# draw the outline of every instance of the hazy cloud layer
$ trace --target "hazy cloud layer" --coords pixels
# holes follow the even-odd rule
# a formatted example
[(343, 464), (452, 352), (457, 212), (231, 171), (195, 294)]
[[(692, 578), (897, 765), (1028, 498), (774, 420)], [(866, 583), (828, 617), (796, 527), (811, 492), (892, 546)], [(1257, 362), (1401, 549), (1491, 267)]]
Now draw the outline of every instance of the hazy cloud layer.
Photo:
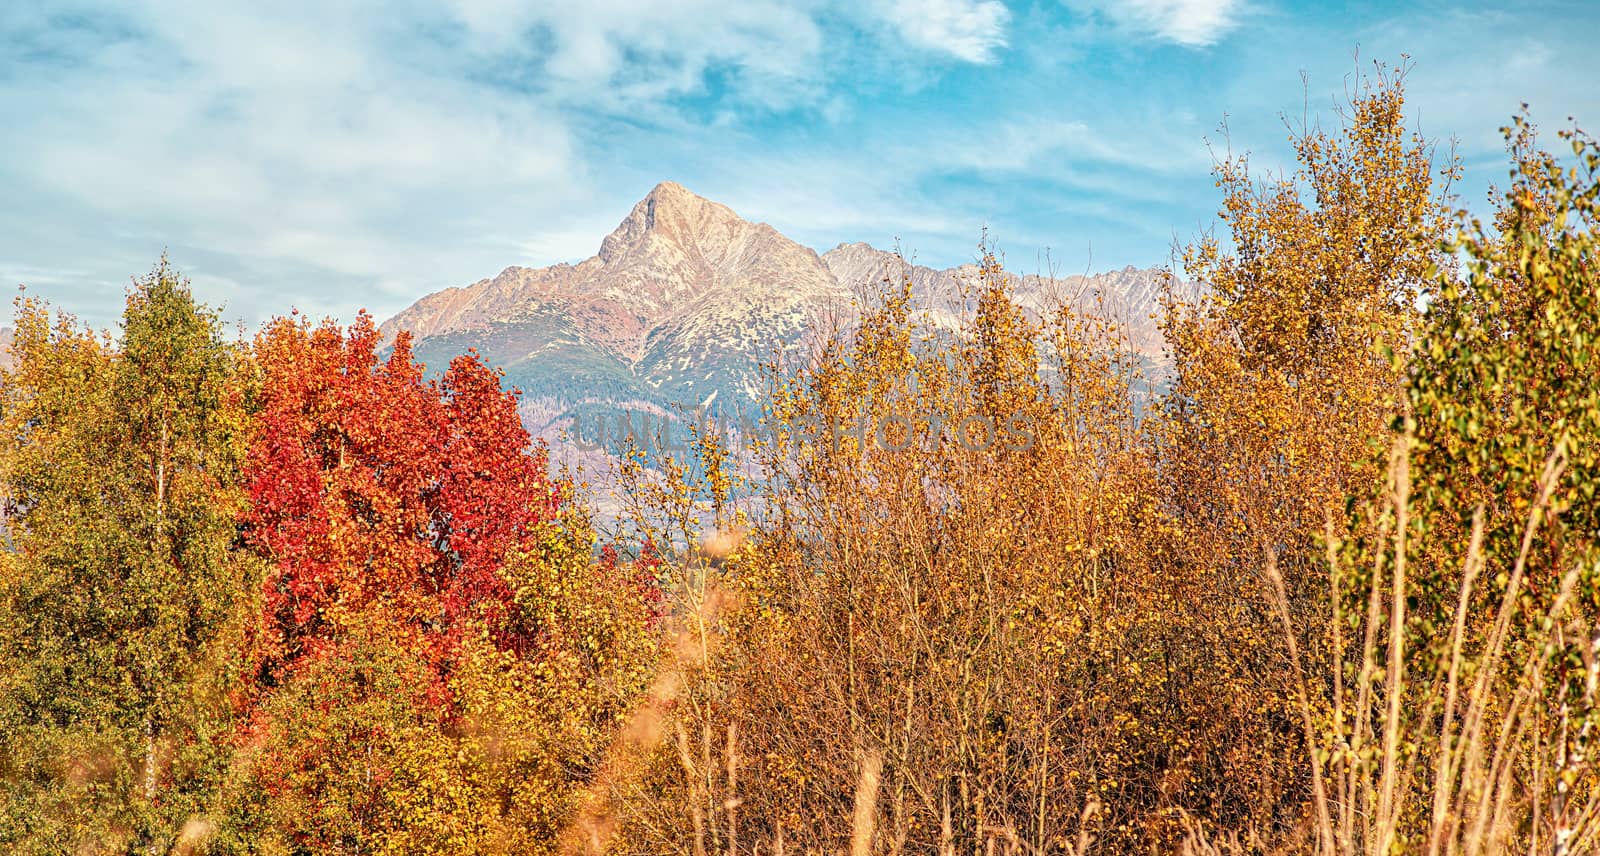
[(1204, 227), (1214, 208), (1205, 140), (1228, 112), (1234, 144), (1283, 158), (1281, 112), (1327, 108), (1355, 67), (1350, 56), (1414, 57), (1413, 103), (1428, 133), (1460, 137), (1469, 162), (1496, 178), (1494, 130), (1523, 99), (1547, 122), (1597, 113), (1584, 34), (1600, 21), (1591, 6), (1574, 4), (1516, 16), (1490, 8), (1396, 14), (1377, 4), (1329, 8), (1228, 0), (1071, 0), (1034, 5), (985, 0), (818, 0), (809, 3), (616, 0), (578, 5), (495, 0), (392, 4), (363, 10), (331, 3), (46, 2), (0, 8), (0, 273), (101, 324), (119, 312), (123, 284), (167, 250), (205, 296), (250, 323), (291, 307), (348, 317), (360, 305), (385, 316), (425, 292), (492, 274), (507, 265), (581, 259), (655, 181), (670, 177), (822, 248), (844, 239), (903, 244), (931, 264), (967, 261), (985, 224), (1016, 260), (1050, 245), (1067, 266), (1160, 263), (1172, 241)]

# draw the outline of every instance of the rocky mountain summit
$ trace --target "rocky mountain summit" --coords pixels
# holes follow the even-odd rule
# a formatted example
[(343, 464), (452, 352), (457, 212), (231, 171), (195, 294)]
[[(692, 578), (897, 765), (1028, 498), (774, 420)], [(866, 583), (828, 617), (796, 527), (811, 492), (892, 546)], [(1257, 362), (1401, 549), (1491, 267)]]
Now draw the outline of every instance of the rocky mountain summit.
[(569, 404), (591, 401), (699, 404), (714, 396), (750, 394), (754, 368), (777, 348), (796, 339), (816, 312), (849, 304), (849, 295), (814, 251), (793, 242), (768, 225), (746, 222), (725, 206), (700, 197), (670, 181), (656, 186), (602, 242), (598, 254), (581, 262), (541, 268), (510, 267), (492, 279), (431, 294), (383, 324), (385, 335), (410, 329), (425, 362), (474, 346), (533, 399), (553, 398)]

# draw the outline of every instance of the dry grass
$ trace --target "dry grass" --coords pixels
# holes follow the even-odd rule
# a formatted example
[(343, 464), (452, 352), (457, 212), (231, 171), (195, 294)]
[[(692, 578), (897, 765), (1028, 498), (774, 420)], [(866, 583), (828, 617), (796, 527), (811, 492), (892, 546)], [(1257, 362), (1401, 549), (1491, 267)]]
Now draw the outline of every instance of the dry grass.
[[(1406, 556), (1415, 554), (1408, 517), (1411, 506), (1408, 438), (1400, 439), (1391, 458), (1385, 535), (1391, 547), (1375, 553), (1360, 637), (1350, 663), (1339, 582), (1352, 576), (1329, 540), (1331, 661), (1325, 674), (1307, 675), (1275, 556), (1268, 550), (1265, 565), (1299, 690), (1298, 704), (1310, 756), (1317, 852), (1345, 856), (1423, 851), (1430, 856), (1549, 852), (1557, 854), (1591, 852), (1600, 829), (1600, 809), (1588, 757), (1588, 740), (1596, 699), (1599, 638), (1578, 647), (1586, 660), (1581, 692), (1574, 697), (1550, 674), (1552, 662), (1575, 632), (1585, 640), (1593, 633), (1578, 617), (1572, 600), (1584, 568), (1576, 563), (1562, 571), (1557, 595), (1540, 611), (1524, 597), (1532, 555), (1567, 459), (1560, 447), (1547, 459), (1512, 568), (1486, 568), (1483, 509), (1478, 509), (1463, 556), (1446, 655), (1432, 669), (1419, 665), (1418, 651), (1425, 643), (1407, 623), (1407, 599), (1413, 593)], [(1471, 620), (1475, 589), (1486, 574), (1505, 576), (1488, 628), (1475, 629)], [(1193, 853), (1236, 852), (1238, 842), (1216, 845), (1195, 825), (1188, 846)]]

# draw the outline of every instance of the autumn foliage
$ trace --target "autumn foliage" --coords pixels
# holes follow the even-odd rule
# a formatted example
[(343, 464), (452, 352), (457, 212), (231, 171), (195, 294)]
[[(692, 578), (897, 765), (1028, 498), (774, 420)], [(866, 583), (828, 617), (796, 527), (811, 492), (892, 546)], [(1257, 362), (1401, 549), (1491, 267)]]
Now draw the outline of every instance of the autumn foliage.
[(1290, 129), (1297, 170), (1263, 181), (1242, 154), (1218, 152), (1219, 227), (1186, 247), (1171, 274), (1161, 319), (1169, 359), (1153, 368), (1136, 357), (1122, 325), (1085, 301), (1021, 306), (998, 256), (987, 248), (955, 316), (924, 311), (904, 271), (888, 270), (851, 319), (770, 368), (756, 435), (703, 421), (679, 460), (629, 454), (617, 464), (628, 520), (601, 539), (584, 497), (531, 440), (500, 374), (469, 352), (440, 367), (419, 365), (404, 331), (388, 339), (363, 312), (348, 327), (289, 314), (236, 341), (165, 261), (130, 287), (120, 331), (99, 335), (32, 298), (19, 301), (12, 363), (0, 380), (0, 468), (6, 540), (0, 566), (0, 843), (15, 853), (1072, 853), (1583, 853), (1600, 846), (1600, 782), (1593, 764), (1600, 692), (1600, 150), (1577, 130), (1559, 137), (1572, 156), (1549, 154), (1523, 116), (1506, 129), (1512, 172), (1487, 223), (1454, 209), (1459, 163), (1408, 126), (1402, 72), (1379, 68), (1332, 123)]
[(500, 646), (525, 650), (532, 644), (531, 627), (517, 625), (511, 583), (500, 571), (507, 554), (529, 550), (540, 524), (555, 518), (562, 496), (550, 479), (542, 450), (532, 449), (511, 393), (501, 389), (498, 375), (472, 356), (458, 357), (438, 380), (424, 380), (424, 368), (411, 359), (408, 334), (400, 334), (386, 358), (379, 358), (379, 335), (369, 316), (362, 315), (347, 333), (330, 324), (313, 328), (295, 319), (279, 319), (262, 332), (254, 349), (261, 377), (260, 423), (246, 475), (252, 505), (244, 517), (245, 539), (271, 561), (264, 587), (263, 678), (269, 681), (304, 657), (317, 657), (363, 615), (376, 612), (425, 649), (442, 676), (464, 635), (475, 625), (489, 632)]

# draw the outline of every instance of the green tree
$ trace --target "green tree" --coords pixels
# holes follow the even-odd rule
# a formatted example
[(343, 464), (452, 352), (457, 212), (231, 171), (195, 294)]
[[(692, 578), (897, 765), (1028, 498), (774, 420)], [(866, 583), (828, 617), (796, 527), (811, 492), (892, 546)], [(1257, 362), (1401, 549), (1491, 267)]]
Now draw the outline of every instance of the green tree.
[(0, 837), (22, 852), (165, 852), (180, 838), (201, 829), (228, 762), (230, 692), (248, 598), (257, 589), (252, 562), (234, 548), (242, 496), (238, 471), (249, 427), (249, 372), (238, 348), (226, 341), (216, 313), (194, 301), (186, 282), (164, 260), (129, 290), (119, 342), (90, 332), (36, 300), (19, 299), (14, 364), (0, 383), (0, 417), (5, 439), (0, 455), (9, 541), (0, 628), (0, 727), (7, 736), (0, 757), (3, 796)]
[[(1472, 220), (1453, 245), (1466, 262), (1466, 276), (1443, 278), (1427, 309), (1427, 323), (1411, 371), (1409, 401), (1420, 467), (1418, 522), (1422, 535), (1461, 535), (1480, 506), (1485, 516), (1487, 547), (1502, 559), (1514, 560), (1547, 463), (1554, 454), (1565, 465), (1550, 501), (1549, 523), (1559, 534), (1541, 542), (1549, 568), (1567, 566), (1600, 538), (1600, 383), (1596, 374), (1600, 302), (1595, 276), (1600, 260), (1600, 153), (1592, 139), (1579, 132), (1563, 132), (1575, 156), (1568, 162), (1538, 148), (1533, 128), (1524, 115), (1504, 130), (1514, 166), (1490, 227)], [(1560, 574), (1548, 574), (1536, 581), (1535, 593), (1550, 598)]]

